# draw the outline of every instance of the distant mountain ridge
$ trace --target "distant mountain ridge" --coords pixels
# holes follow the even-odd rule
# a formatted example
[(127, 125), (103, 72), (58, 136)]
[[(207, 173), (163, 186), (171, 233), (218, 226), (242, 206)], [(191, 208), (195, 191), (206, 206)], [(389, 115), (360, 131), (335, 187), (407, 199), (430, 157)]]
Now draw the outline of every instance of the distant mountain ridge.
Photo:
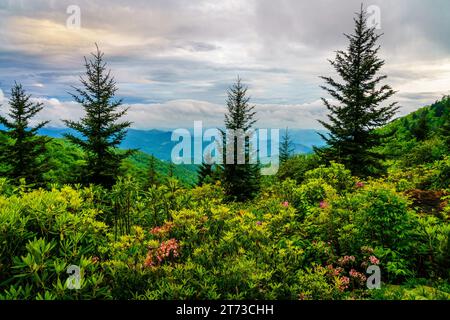
[[(126, 149), (138, 149), (141, 151), (154, 156), (159, 159), (167, 161), (171, 159), (171, 153), (173, 148), (178, 142), (171, 141), (172, 131), (167, 131), (154, 129), (148, 130), (129, 129), (126, 137), (120, 147)], [(293, 129), (288, 131), (292, 139), (293, 145), (296, 153), (311, 153), (313, 150), (313, 146), (323, 146), (325, 144), (318, 134), (317, 132), (324, 132), (323, 130), (301, 129)], [(49, 127), (47, 128), (42, 128), (39, 132), (39, 134), (55, 138), (61, 138), (66, 133), (76, 134), (71, 129), (65, 128), (55, 128)], [(285, 130), (280, 130), (280, 138), (283, 134)], [(207, 141), (205, 145), (209, 144)]]

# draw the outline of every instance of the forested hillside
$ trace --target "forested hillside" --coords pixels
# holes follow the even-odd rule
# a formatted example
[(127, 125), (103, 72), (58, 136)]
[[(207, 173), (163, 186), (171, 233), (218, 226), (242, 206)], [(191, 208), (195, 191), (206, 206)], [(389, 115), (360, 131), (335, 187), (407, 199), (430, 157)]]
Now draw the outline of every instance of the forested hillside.
[[(47, 184), (57, 184), (59, 185), (80, 183), (79, 177), (82, 169), (86, 162), (86, 157), (82, 150), (67, 141), (63, 139), (51, 139), (47, 145), (49, 170), (45, 174), (45, 180)], [(195, 185), (197, 181), (197, 167), (193, 165), (175, 165), (171, 167), (169, 162), (160, 160), (144, 152), (138, 151), (123, 162), (121, 170), (121, 175), (125, 176), (129, 175), (134, 177), (140, 183), (145, 184), (149, 175), (148, 168), (152, 158), (155, 163), (155, 170), (163, 182), (165, 177), (169, 176), (171, 169), (173, 177), (177, 178), (181, 183), (187, 186)], [(0, 139), (5, 139), (5, 137), (0, 134)]]
[(442, 159), (445, 155), (449, 153), (449, 133), (448, 129), (450, 116), (450, 97), (443, 97), (442, 99), (429, 106), (424, 107), (406, 116), (396, 120), (381, 130), (379, 131), (383, 133), (393, 132), (394, 134), (391, 138), (387, 139), (383, 151), (387, 158), (392, 160), (397, 164), (406, 167), (411, 167), (428, 163)]

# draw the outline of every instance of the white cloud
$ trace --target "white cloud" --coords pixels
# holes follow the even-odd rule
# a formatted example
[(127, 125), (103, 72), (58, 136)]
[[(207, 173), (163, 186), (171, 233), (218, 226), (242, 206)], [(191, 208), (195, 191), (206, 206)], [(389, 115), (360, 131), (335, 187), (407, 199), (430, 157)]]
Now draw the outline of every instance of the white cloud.
[[(163, 103), (147, 104), (132, 104), (125, 106), (130, 108), (124, 119), (133, 122), (132, 127), (136, 129), (168, 128), (192, 128), (195, 121), (202, 121), (204, 127), (222, 127), (224, 122), (225, 106), (197, 100), (174, 100)], [(256, 104), (254, 109), (257, 113), (257, 127), (264, 128), (309, 128), (316, 129), (321, 127), (316, 119), (325, 119), (326, 111), (320, 100), (311, 103), (292, 105)], [(41, 121), (50, 121), (49, 127), (65, 127), (62, 119), (78, 121), (85, 113), (80, 105), (74, 102), (65, 102), (54, 99), (38, 98), (33, 101), (44, 103), (44, 110), (33, 119), (33, 125)], [(1, 110), (5, 113), (5, 105)]]

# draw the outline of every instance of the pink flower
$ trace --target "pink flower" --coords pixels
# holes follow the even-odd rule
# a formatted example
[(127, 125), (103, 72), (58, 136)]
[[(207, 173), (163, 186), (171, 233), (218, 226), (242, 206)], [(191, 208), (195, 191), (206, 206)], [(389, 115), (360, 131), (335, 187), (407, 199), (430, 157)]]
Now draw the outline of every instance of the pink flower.
[(355, 262), (355, 260), (356, 260), (354, 256), (345, 256), (341, 258), (338, 261), (339, 264), (343, 266), (344, 265), (349, 264), (351, 262)]
[(343, 291), (348, 288), (350, 281), (350, 279), (348, 277), (344, 276), (340, 278), (340, 283), (339, 290)]
[(287, 208), (289, 206), (289, 202), (287, 201), (286, 201), (282, 203), (282, 206)]
[(361, 278), (362, 274), (355, 270), (355, 269), (351, 269), (349, 273), (352, 278)]
[(261, 227), (262, 223), (261, 221), (257, 221), (256, 223), (259, 227), (260, 225)]
[(356, 187), (359, 188), (363, 188), (365, 186), (364, 182), (363, 182), (360, 181), (356, 183)]
[(349, 273), (352, 278), (359, 281), (362, 285), (366, 280), (366, 276), (363, 274), (353, 269), (351, 269)]
[(343, 269), (339, 267), (337, 267), (337, 268), (333, 270), (333, 274), (334, 276), (338, 276), (342, 273)]
[(334, 276), (339, 276), (344, 270), (341, 268), (340, 267), (334, 268), (333, 265), (328, 265), (327, 268), (331, 275)]
[(169, 233), (173, 226), (172, 223), (167, 223), (160, 227), (155, 227), (149, 231), (153, 235), (159, 236), (163, 236), (168, 233)]
[(321, 209), (324, 209), (328, 207), (330, 205), (325, 201), (321, 201), (319, 205)]
[(379, 259), (374, 256), (370, 256), (369, 258), (370, 262), (374, 265), (378, 265), (379, 263)]
[[(174, 238), (169, 240), (161, 243), (159, 247), (160, 248), (150, 249), (145, 260), (144, 264), (146, 267), (150, 267), (155, 266), (163, 262), (165, 258), (169, 258), (171, 256), (175, 258), (179, 256), (179, 251), (178, 253), (179, 247), (178, 243)], [(154, 257), (156, 257), (157, 263), (155, 263)]]

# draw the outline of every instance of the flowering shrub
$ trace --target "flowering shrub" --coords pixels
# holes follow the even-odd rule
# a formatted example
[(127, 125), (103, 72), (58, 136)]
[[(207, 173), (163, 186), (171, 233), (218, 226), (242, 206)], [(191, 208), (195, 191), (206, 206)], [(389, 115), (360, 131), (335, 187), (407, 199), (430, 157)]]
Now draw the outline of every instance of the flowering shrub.
[[(0, 299), (261, 299), (346, 299), (379, 297), (366, 288), (367, 268), (373, 264), (380, 267), (383, 286), (403, 284), (415, 277), (422, 277), (432, 281), (449, 278), (449, 226), (445, 216), (428, 216), (415, 211), (407, 197), (399, 191), (397, 184), (355, 180), (337, 164), (328, 168), (322, 167), (305, 174), (302, 184), (289, 180), (275, 183), (263, 189), (256, 200), (245, 203), (223, 203), (223, 192), (219, 184), (186, 189), (173, 181), (165, 185), (122, 195), (121, 188), (134, 182), (127, 180), (115, 188), (116, 202), (108, 201), (107, 191), (97, 187), (81, 188), (63, 187), (50, 190), (15, 190), (3, 185), (5, 191), (0, 197)], [(69, 265), (79, 265), (82, 270), (81, 290), (68, 290), (66, 269)], [(123, 213), (129, 228), (114, 225), (123, 221), (114, 217)]]
[(150, 233), (155, 236), (163, 238), (165, 236), (170, 232), (173, 226), (173, 223), (169, 222), (168, 222), (163, 225), (164, 226), (159, 227), (155, 227), (150, 230)]
[(155, 249), (151, 248), (148, 253), (144, 263), (145, 267), (150, 267), (160, 265), (164, 261), (170, 260), (175, 258), (179, 256), (179, 246), (178, 242), (174, 239), (170, 239), (170, 240), (162, 242), (159, 247)]

